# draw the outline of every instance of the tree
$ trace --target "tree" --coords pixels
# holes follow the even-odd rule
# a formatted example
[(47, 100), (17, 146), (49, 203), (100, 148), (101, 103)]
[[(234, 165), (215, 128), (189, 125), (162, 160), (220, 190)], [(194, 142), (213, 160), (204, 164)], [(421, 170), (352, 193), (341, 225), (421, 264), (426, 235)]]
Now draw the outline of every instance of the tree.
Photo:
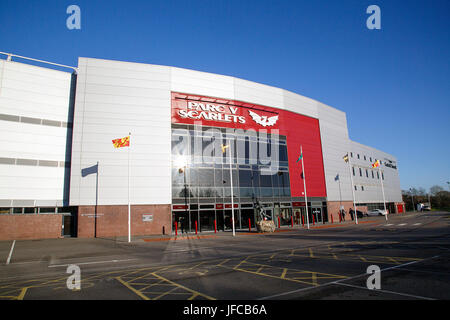
[(436, 196), (439, 192), (444, 191), (444, 187), (443, 189), (442, 187), (438, 185), (435, 185), (430, 188), (430, 193), (431, 195)]

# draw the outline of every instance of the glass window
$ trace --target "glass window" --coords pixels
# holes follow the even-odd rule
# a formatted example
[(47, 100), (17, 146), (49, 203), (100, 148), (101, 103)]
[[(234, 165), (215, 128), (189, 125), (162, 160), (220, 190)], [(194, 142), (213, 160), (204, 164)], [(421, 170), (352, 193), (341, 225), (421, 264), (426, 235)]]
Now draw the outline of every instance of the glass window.
[(381, 178), (379, 176), (379, 172), (377, 170), (377, 179)]
[[(54, 208), (46, 207), (43, 207), (39, 208), (39, 213), (55, 213), (55, 208), (53, 207)], [(25, 208), (28, 209), (35, 209), (33, 208)], [(27, 213), (26, 211), (25, 213)]]
[(215, 177), (215, 181), (214, 183), (215, 187), (223, 187), (224, 185), (223, 170), (221, 169), (215, 169), (214, 172)]
[(369, 177), (368, 173), (368, 169), (366, 169), (366, 177), (368, 178)]
[(199, 186), (208, 187), (213, 187), (214, 185), (214, 169), (205, 169), (201, 168), (199, 169), (198, 170), (198, 184)]
[(384, 181), (384, 173), (382, 171), (382, 178)]
[(10, 208), (0, 208), (0, 214), (9, 214), (10, 212)]
[(23, 208), (13, 208), (13, 214), (22, 214), (23, 212)]
[(263, 187), (272, 187), (272, 175), (262, 174), (260, 174), (260, 186)]
[(357, 190), (357, 186), (356, 185), (354, 186), (355, 192)]
[(357, 159), (360, 159), (360, 155), (358, 153), (357, 155)]
[(280, 154), (279, 152), (280, 157), (279, 161), (288, 161), (287, 146), (285, 145), (281, 145), (279, 146)]
[(359, 168), (359, 173), (361, 177), (362, 175), (362, 170), (363, 169)]
[(239, 186), (242, 187), (252, 187), (252, 171), (250, 170), (239, 170)]
[(182, 171), (181, 173), (179, 168), (172, 168), (172, 184), (175, 185), (183, 185), (184, 183), (184, 169), (181, 169)]
[(355, 176), (355, 169), (356, 168), (352, 167), (353, 176)]
[(373, 170), (371, 170), (372, 176), (372, 178), (374, 178), (374, 174)]
[(261, 197), (272, 197), (273, 195), (272, 188), (261, 188)]
[(364, 186), (361, 186), (361, 190), (364, 191)]
[(366, 156), (364, 154), (364, 160), (366, 160)]
[[(36, 212), (36, 208), (32, 208), (29, 207), (25, 208), (24, 209), (24, 213), (27, 214), (34, 214)], [(40, 208), (45, 210), (43, 211), (45, 211), (46, 208), (42, 208)], [(53, 210), (54, 213), (55, 208), (52, 208)], [(46, 212), (44, 212), (42, 212), (44, 213)]]

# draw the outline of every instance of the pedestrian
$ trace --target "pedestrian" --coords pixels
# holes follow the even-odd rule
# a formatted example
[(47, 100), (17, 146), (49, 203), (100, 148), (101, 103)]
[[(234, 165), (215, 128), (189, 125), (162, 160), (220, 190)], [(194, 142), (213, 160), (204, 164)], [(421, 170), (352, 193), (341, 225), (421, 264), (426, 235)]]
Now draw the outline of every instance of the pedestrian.
[(182, 233), (182, 234), (186, 232), (185, 229), (185, 223), (184, 219), (185, 221), (184, 217), (180, 217), (179, 222)]
[(342, 209), (341, 212), (342, 217), (342, 221), (346, 222), (345, 221), (345, 213), (346, 215), (345, 209)]
[(353, 222), (354, 219), (354, 211), (352, 207), (349, 211), (349, 213)]

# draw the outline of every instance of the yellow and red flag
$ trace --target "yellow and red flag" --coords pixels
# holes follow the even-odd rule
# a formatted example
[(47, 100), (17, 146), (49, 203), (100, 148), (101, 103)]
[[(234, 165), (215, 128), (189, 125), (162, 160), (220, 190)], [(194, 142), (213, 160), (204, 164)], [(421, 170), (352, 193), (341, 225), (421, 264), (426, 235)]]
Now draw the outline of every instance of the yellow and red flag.
[(376, 168), (380, 166), (379, 160), (376, 160), (378, 161), (374, 161), (376, 162), (372, 164), (372, 168)]
[(128, 136), (126, 137), (113, 140), (112, 140), (114, 148), (129, 147), (130, 145), (130, 136)]

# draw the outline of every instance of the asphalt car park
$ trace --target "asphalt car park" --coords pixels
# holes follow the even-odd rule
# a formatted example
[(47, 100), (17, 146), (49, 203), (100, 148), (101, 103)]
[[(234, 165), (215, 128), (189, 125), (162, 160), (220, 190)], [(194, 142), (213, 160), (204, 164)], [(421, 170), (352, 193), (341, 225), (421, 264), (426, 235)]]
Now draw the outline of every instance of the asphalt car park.
[[(0, 242), (0, 254), (4, 264), (0, 266), (0, 299), (22, 300), (56, 299), (167, 300), (243, 300), (343, 299), (448, 299), (450, 290), (449, 235), (450, 214), (443, 212), (427, 212), (388, 216), (388, 221), (382, 216), (361, 220), (357, 225), (353, 222), (310, 226), (310, 230), (300, 227), (282, 229), (272, 234), (237, 232), (235, 237), (226, 232), (163, 238), (153, 237), (134, 238), (130, 245), (125, 239), (67, 239), (16, 241), (11, 255), (11, 241)], [(69, 275), (67, 267), (74, 264), (80, 268), (80, 289), (68, 289), (67, 282)], [(380, 269), (380, 289), (369, 290), (367, 282), (371, 274), (367, 272), (368, 267), (375, 265)], [(6, 264), (9, 255), (11, 260)]]

